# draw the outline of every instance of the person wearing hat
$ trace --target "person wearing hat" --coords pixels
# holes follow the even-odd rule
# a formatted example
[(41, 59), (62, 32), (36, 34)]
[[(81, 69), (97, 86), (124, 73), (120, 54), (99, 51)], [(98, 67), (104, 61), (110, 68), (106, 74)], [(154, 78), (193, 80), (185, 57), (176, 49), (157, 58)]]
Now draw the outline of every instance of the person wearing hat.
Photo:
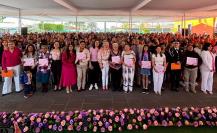
[[(184, 55), (184, 60), (183, 64), (184, 68), (184, 75), (185, 91), (188, 92), (189, 92), (189, 84), (191, 89), (190, 90), (194, 93), (196, 93), (195, 87), (196, 81), (197, 76), (198, 66), (200, 66), (202, 62), (202, 60), (199, 55), (195, 52), (192, 45), (191, 44), (187, 46), (187, 49)], [(192, 62), (193, 61), (195, 62)]]
[(200, 65), (201, 74), (202, 78), (201, 89), (203, 93), (207, 94), (207, 92), (212, 95), (213, 93), (213, 75), (215, 71), (215, 61), (216, 53), (215, 55), (212, 51), (212, 47), (210, 43), (205, 43), (203, 47), (203, 49), (201, 54), (202, 62), (203, 60), (201, 67)]

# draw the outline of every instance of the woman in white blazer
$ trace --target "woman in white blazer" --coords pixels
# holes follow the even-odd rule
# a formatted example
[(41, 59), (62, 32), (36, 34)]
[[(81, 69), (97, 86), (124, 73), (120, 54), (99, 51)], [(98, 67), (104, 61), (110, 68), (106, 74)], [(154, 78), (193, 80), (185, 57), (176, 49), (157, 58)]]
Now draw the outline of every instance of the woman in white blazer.
[(203, 49), (201, 53), (201, 57), (203, 62), (200, 68), (201, 72), (202, 80), (201, 87), (201, 91), (202, 89), (203, 93), (207, 94), (207, 92), (212, 95), (213, 93), (213, 75), (215, 71), (215, 61), (216, 53), (215, 55), (212, 51), (212, 47), (210, 43), (206, 43), (205, 45), (204, 43)]

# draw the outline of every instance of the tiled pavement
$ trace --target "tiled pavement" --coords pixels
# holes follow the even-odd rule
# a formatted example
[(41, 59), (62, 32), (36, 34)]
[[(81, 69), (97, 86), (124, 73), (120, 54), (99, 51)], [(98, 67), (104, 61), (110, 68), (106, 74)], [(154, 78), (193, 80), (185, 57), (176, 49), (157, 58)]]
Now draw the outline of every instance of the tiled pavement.
[[(38, 91), (29, 99), (23, 99), (23, 93), (13, 93), (9, 95), (2, 97), (0, 95), (0, 111), (6, 111), (11, 112), (16, 110), (20, 111), (29, 112), (35, 112), (58, 111), (65, 111), (87, 109), (97, 109), (101, 108), (106, 109), (122, 109), (126, 107), (146, 108), (159, 107), (164, 107), (166, 106), (171, 107), (175, 107), (179, 106), (183, 107), (196, 106), (200, 107), (209, 106), (217, 106), (217, 92), (215, 88), (214, 95), (206, 95), (198, 91), (198, 94), (187, 93), (182, 90), (179, 92), (173, 92), (167, 89), (162, 93), (162, 96), (156, 95), (153, 92), (147, 95), (141, 93), (141, 89), (135, 89), (132, 93), (128, 94), (121, 92), (115, 92), (109, 91), (105, 92), (98, 90), (89, 91), (87, 90), (83, 92), (78, 93), (77, 91), (73, 91), (73, 93), (67, 95), (65, 91), (58, 92), (54, 92), (51, 90), (45, 94)], [(214, 85), (214, 89), (217, 85), (217, 81)], [(214, 79), (217, 80), (217, 77)], [(199, 90), (199, 88), (196, 89)]]

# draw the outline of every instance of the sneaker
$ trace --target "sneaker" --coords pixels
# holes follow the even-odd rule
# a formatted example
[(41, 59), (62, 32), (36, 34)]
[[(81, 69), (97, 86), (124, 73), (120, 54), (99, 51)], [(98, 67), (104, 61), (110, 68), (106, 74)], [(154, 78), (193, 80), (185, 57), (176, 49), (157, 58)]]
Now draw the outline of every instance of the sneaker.
[(202, 90), (203, 93), (206, 94), (207, 94), (207, 92)]
[(93, 88), (93, 85), (91, 84), (89, 88), (90, 92)]
[(196, 90), (194, 89), (190, 90), (195, 94), (196, 94)]
[(186, 88), (185, 91), (188, 92), (189, 92), (189, 89)]
[(29, 96), (24, 96), (25, 99), (29, 98), (27, 97)]
[(96, 82), (95, 84), (94, 87), (97, 91), (98, 90), (98, 86)]
[(70, 92), (72, 92), (72, 89), (69, 89)]
[(66, 93), (69, 94), (70, 93), (68, 88), (67, 90), (66, 88)]
[(207, 92), (211, 95), (213, 95), (213, 92), (209, 91)]

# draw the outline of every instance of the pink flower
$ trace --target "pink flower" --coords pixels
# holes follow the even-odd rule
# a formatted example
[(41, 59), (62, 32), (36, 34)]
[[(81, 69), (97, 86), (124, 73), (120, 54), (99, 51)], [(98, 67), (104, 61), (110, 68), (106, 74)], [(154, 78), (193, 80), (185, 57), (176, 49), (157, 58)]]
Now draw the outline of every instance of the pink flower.
[(50, 114), (48, 113), (46, 113), (45, 116), (46, 119), (50, 117)]
[(98, 124), (100, 127), (104, 124), (100, 121), (99, 120)]
[(143, 130), (147, 130), (148, 128), (149, 127), (145, 124), (143, 124)]
[(26, 125), (23, 130), (23, 132), (27, 132), (29, 129)]
[(140, 128), (139, 127), (138, 125), (135, 125), (135, 128), (136, 130)]
[(175, 113), (175, 115), (177, 118), (181, 116), (180, 115), (179, 113)]
[(100, 115), (96, 115), (95, 117), (97, 121), (98, 120), (100, 119)]
[(128, 124), (127, 127), (128, 130), (132, 130), (133, 128), (132, 124)]
[(194, 127), (198, 127), (199, 125), (197, 121), (196, 121), (193, 123)]
[(22, 121), (22, 117), (19, 117), (17, 120), (18, 123)]
[(42, 122), (41, 121), (41, 118), (37, 118), (36, 121), (38, 123)]
[(203, 121), (200, 121), (198, 122), (199, 126), (203, 126), (204, 125)]
[(93, 128), (93, 132), (97, 132), (97, 126), (94, 126)]
[(171, 126), (173, 126), (173, 122), (171, 121), (169, 121), (168, 125)]
[(165, 109), (166, 114), (167, 113), (169, 112), (169, 108), (167, 106)]
[(136, 119), (132, 119), (132, 122), (135, 123), (136, 123)]
[(158, 121), (155, 120), (153, 124), (155, 125), (153, 126), (158, 126)]
[(32, 115), (30, 118), (31, 121), (34, 121), (35, 119), (34, 115), (33, 117)]
[(138, 116), (137, 119), (140, 123), (142, 121), (142, 117), (140, 116)]
[(79, 126), (82, 126), (83, 124), (83, 122), (79, 122)]
[(88, 128), (86, 126), (85, 128), (84, 126), (83, 131), (87, 132)]
[(116, 116), (115, 118), (115, 122), (119, 122), (119, 116)]
[(73, 126), (71, 125), (70, 124), (67, 128), (68, 131), (72, 131), (73, 130)]
[(124, 112), (128, 112), (128, 109), (126, 108), (125, 107)]
[(66, 123), (66, 121), (64, 120), (61, 121), (61, 126), (63, 126), (64, 127)]
[(82, 115), (80, 113), (78, 116), (78, 119), (82, 119)]
[(111, 126), (109, 126), (108, 129), (109, 132), (112, 132), (113, 131), (113, 127)]
[(156, 109), (150, 109), (149, 113), (152, 114), (154, 114), (155, 110)]
[(119, 127), (118, 130), (120, 132), (122, 132), (123, 128), (122, 130), (122, 127)]
[(114, 114), (114, 112), (112, 110), (110, 113), (109, 111), (109, 116), (113, 116)]
[(50, 125), (49, 124), (48, 129), (52, 129), (52, 125)]
[(105, 132), (105, 128), (103, 127), (101, 127), (100, 131), (103, 132)]
[(67, 115), (66, 117), (66, 121), (70, 121), (71, 117), (72, 116)]

